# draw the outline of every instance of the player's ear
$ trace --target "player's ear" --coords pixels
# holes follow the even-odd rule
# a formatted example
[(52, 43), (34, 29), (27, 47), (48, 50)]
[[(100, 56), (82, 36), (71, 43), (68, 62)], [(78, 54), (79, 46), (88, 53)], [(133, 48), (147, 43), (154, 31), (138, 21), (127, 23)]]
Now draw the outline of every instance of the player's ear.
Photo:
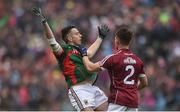
[(71, 37), (69, 33), (67, 36), (67, 40), (71, 42), (72, 42), (72, 35)]
[(119, 40), (116, 35), (114, 38), (116, 44), (119, 44)]

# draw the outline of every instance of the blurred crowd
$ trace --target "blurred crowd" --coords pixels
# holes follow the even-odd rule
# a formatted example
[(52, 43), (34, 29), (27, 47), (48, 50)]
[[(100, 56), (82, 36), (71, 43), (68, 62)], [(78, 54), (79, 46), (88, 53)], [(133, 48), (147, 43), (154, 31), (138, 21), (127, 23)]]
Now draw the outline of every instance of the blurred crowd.
[[(145, 67), (145, 71), (149, 79), (149, 86), (140, 92), (140, 103), (139, 110), (162, 110), (180, 110), (180, 0), (0, 0), (0, 110), (73, 110), (67, 95), (67, 85), (54, 57), (50, 50), (45, 38), (41, 24), (37, 17), (33, 16), (31, 12), (31, 7), (40, 7), (42, 8), (55, 35), (57, 40), (60, 44), (64, 44), (61, 38), (61, 29), (69, 24), (77, 25), (83, 35), (83, 42), (87, 47), (97, 38), (97, 26), (101, 24), (107, 24), (111, 30), (111, 34), (104, 41), (100, 49), (93, 60), (94, 61), (100, 60), (107, 55), (113, 53), (113, 38), (116, 28), (120, 25), (124, 24), (129, 25), (135, 33), (135, 37), (132, 43), (131, 50), (135, 52), (144, 62)], [(96, 85), (98, 86), (108, 94), (109, 90), (109, 79), (107, 71), (99, 72), (99, 77)]]

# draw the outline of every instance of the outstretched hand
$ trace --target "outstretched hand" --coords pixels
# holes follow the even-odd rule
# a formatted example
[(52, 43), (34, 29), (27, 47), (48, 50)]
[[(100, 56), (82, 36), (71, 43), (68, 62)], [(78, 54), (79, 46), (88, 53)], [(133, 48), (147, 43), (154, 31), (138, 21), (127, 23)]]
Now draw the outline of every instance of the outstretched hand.
[(41, 8), (37, 8), (35, 7), (31, 9), (33, 14), (39, 17), (40, 17), (42, 23), (45, 23), (46, 22), (46, 18), (43, 14), (41, 10)]
[(99, 36), (101, 39), (104, 39), (107, 35), (110, 30), (108, 26), (106, 25), (100, 25), (102, 26), (98, 26), (98, 30)]

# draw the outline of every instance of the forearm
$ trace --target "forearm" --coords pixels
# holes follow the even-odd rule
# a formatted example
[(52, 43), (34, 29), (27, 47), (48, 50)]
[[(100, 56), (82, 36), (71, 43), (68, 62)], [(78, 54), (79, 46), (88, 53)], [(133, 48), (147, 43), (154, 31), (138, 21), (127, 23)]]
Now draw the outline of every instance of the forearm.
[(144, 74), (144, 77), (141, 77), (138, 82), (138, 90), (140, 90), (146, 87), (147, 85), (148, 87), (148, 81), (146, 76)]
[(33, 9), (32, 7), (32, 13), (38, 17), (39, 17), (40, 20), (43, 26), (46, 37), (49, 44), (53, 52), (57, 55), (61, 54), (63, 50), (62, 48), (55, 39), (54, 35), (48, 23), (47, 22), (46, 18), (43, 14), (41, 10), (41, 8), (34, 7)]
[(41, 24), (43, 24), (43, 26), (45, 35), (49, 44), (51, 48), (54, 53), (61, 53), (63, 51), (62, 48), (56, 40), (54, 35), (48, 23), (46, 22)]
[(93, 57), (95, 53), (96, 53), (100, 46), (102, 42), (102, 39), (98, 37), (94, 43), (88, 48), (87, 53), (89, 58)]
[(101, 69), (100, 65), (97, 63), (95, 63), (91, 62), (87, 56), (84, 56), (83, 58), (83, 62), (87, 70), (91, 72), (100, 71)]
[(88, 57), (90, 58), (94, 56), (94, 55), (97, 51), (101, 44), (103, 39), (106, 37), (109, 31), (109, 29), (107, 25), (100, 25), (102, 26), (98, 26), (98, 33), (99, 33), (98, 37), (94, 43), (90, 46), (87, 53), (88, 53)]
[(146, 86), (141, 83), (139, 83), (138, 86), (138, 90), (140, 90), (146, 87)]
[(48, 23), (46, 22), (44, 23), (42, 23), (46, 37), (47, 39), (54, 38), (55, 38), (55, 37)]

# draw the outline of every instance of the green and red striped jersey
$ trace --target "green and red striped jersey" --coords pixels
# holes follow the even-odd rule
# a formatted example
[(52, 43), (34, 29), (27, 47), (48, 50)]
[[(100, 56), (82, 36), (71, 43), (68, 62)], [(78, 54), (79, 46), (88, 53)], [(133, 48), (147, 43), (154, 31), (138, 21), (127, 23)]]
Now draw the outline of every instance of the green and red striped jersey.
[(97, 73), (92, 73), (88, 72), (83, 63), (82, 58), (82, 57), (75, 47), (76, 46), (70, 45), (62, 45), (63, 51), (64, 52), (59, 55), (55, 55), (55, 56), (62, 71), (68, 86), (70, 88), (71, 86), (86, 80), (92, 80), (92, 81), (96, 79), (97, 75)]

